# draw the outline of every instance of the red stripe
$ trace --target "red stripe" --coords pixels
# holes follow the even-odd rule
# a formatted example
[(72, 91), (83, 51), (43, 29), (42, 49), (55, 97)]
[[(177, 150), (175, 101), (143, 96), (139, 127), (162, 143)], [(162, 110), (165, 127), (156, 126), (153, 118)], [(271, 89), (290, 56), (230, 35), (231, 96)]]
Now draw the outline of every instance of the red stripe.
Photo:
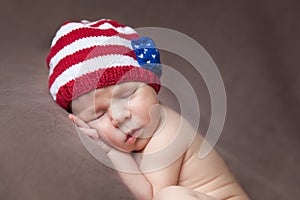
[(124, 25), (120, 24), (117, 22), (113, 20), (100, 20), (100, 21), (90, 26), (93, 27), (97, 27), (105, 23), (109, 23), (115, 27), (126, 27)]
[(123, 34), (119, 33), (113, 29), (105, 29), (105, 30), (90, 28), (81, 28), (74, 30), (58, 39), (56, 43), (51, 49), (47, 57), (47, 65), (49, 70), (49, 63), (52, 57), (56, 55), (62, 48), (70, 44), (79, 39), (87, 37), (98, 36), (118, 36), (122, 38), (130, 40), (136, 38), (138, 38), (138, 34)]
[[(95, 46), (78, 51), (73, 54), (67, 56), (58, 62), (58, 63), (54, 68), (53, 73), (50, 75), (49, 80), (49, 89), (58, 76), (59, 76), (66, 70), (72, 66), (76, 64), (93, 58), (102, 56), (115, 54), (120, 55), (128, 56), (133, 58), (136, 59), (136, 58), (135, 54), (133, 50), (124, 46), (118, 45), (107, 45), (105, 46)], [(75, 77), (69, 77), (72, 78), (77, 78)]]
[(59, 88), (58, 92), (56, 95), (56, 102), (62, 107), (69, 112), (68, 107), (71, 101), (88, 92), (93, 90), (120, 83), (133, 81), (137, 82), (143, 82), (148, 84), (153, 87), (154, 90), (158, 93), (160, 89), (160, 81), (158, 77), (153, 73), (145, 69), (139, 67), (129, 66), (122, 66), (118, 67), (115, 67), (97, 70), (86, 74), (75, 79), (77, 80), (72, 80), (67, 83)]
[(118, 33), (118, 36), (125, 39), (130, 40), (134, 39), (139, 38), (139, 35), (137, 33), (127, 34), (122, 33)]

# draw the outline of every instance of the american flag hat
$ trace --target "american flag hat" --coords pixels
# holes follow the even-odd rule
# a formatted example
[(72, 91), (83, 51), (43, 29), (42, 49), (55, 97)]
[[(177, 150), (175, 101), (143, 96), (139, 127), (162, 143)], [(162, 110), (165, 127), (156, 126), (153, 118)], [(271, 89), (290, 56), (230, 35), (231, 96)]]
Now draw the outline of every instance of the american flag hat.
[(123, 25), (115, 21), (107, 19), (103, 19), (93, 22), (82, 20), (78, 22), (65, 22), (58, 30), (52, 41), (50, 51), (46, 59), (49, 72), (48, 87), (51, 95), (55, 102), (70, 113), (69, 106), (71, 101), (84, 94), (93, 90), (120, 83), (129, 81), (142, 82), (149, 84), (157, 93), (160, 88), (160, 78), (162, 71), (160, 63), (160, 55), (153, 41), (148, 37), (140, 37), (134, 29), (128, 26)]

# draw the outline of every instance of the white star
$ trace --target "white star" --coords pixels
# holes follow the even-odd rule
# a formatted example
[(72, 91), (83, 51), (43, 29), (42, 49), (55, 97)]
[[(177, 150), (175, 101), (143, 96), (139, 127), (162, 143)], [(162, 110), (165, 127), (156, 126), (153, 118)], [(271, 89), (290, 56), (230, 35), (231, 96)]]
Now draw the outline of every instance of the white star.
[(143, 58), (143, 54), (141, 54), (137, 57)]
[(155, 58), (157, 56), (154, 54), (152, 54), (152, 57)]

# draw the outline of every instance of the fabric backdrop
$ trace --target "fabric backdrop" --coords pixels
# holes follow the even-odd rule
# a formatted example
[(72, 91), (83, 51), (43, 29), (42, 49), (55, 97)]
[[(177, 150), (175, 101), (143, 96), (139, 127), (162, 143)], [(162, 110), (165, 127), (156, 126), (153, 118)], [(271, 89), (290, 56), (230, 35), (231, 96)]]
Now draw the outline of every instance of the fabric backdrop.
[[(251, 0), (216, 1), (184, 0), (145, 1), (59, 0), (46, 1), (36, 0), (21, 1), (13, 0), (2, 0), (0, 5), (0, 87), (0, 125), (1, 129), (0, 150), (0, 199), (10, 200), (21, 199), (39, 200), (66, 199), (78, 200), (83, 199), (133, 199), (113, 170), (103, 165), (90, 155), (81, 142), (74, 127), (68, 119), (67, 114), (52, 101), (47, 88), (48, 73), (45, 60), (51, 40), (59, 26), (67, 20), (111, 18), (134, 27), (163, 27), (179, 31), (191, 37), (204, 47), (217, 65), (224, 81), (227, 98), (227, 115), (223, 131), (216, 148), (226, 161), (238, 180), (251, 197), (258, 200), (285, 199), (299, 199), (300, 136), (299, 131), (300, 127), (299, 58), (300, 44), (299, 39), (300, 31), (299, 27), (300, 7), (299, 1)], [(204, 84), (185, 67), (189, 65), (185, 60), (168, 52), (162, 52), (162, 61), (168, 65), (176, 67), (184, 73), (195, 87), (200, 100), (201, 112), (200, 130), (205, 133), (210, 115), (210, 105), (209, 96)]]

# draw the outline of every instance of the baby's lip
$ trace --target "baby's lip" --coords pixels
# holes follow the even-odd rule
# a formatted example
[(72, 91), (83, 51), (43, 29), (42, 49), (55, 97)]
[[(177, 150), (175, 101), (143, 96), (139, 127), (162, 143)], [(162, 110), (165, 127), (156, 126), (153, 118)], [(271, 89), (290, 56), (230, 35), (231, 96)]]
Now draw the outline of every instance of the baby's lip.
[(125, 134), (127, 135), (134, 136), (132, 137), (137, 137), (139, 133), (140, 128), (135, 128), (137, 129), (134, 129), (130, 131), (127, 133)]
[(141, 128), (136, 128), (138, 129), (133, 129), (133, 130), (127, 133), (126, 132), (126, 137), (125, 141), (129, 140), (128, 139), (133, 137), (138, 138), (140, 136)]

